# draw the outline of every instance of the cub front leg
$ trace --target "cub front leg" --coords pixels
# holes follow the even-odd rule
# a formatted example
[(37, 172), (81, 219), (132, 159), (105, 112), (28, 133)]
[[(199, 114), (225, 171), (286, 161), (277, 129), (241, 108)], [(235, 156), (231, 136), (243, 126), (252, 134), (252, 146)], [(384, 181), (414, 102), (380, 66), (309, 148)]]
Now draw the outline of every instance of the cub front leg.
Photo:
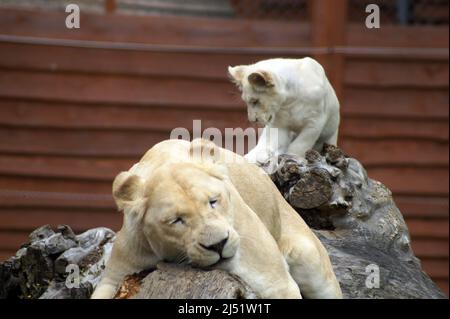
[(288, 153), (296, 155), (301, 158), (304, 158), (307, 151), (313, 148), (317, 141), (318, 141), (323, 130), (324, 125), (323, 121), (318, 121), (308, 125), (302, 129), (298, 136), (293, 140), (287, 149)]
[(279, 128), (268, 126), (266, 126), (263, 130), (257, 144), (249, 153), (244, 156), (249, 162), (256, 163), (265, 163), (272, 157), (286, 152), (288, 146), (290, 141), (290, 135), (289, 130), (283, 128)]

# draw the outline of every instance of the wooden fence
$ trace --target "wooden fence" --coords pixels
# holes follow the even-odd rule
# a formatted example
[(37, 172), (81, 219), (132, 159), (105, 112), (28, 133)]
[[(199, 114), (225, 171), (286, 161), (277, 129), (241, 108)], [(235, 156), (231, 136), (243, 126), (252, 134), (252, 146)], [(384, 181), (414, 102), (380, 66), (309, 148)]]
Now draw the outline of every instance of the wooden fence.
[(365, 164), (371, 177), (384, 183), (391, 189), (411, 231), (415, 253), (421, 258), (424, 268), (448, 294), (448, 287), (448, 26), (386, 26), (376, 30), (368, 30), (361, 24), (347, 23), (343, 0), (328, 2), (318, 0), (313, 2), (310, 23), (179, 17), (138, 17), (134, 16), (82, 14), (81, 29), (67, 30), (64, 24), (66, 14), (61, 12), (0, 9), (0, 259), (6, 259), (25, 241), (30, 230), (43, 224), (70, 224), (77, 232), (96, 226), (106, 226), (118, 231), (122, 216), (115, 210), (110, 193), (112, 180), (117, 173), (128, 168), (153, 144), (168, 137), (174, 127), (191, 128), (193, 119), (201, 119), (203, 127), (248, 127), (245, 108), (235, 88), (227, 81), (226, 67), (272, 57), (301, 57), (312, 54), (323, 63), (338, 92), (342, 105), (341, 148)]

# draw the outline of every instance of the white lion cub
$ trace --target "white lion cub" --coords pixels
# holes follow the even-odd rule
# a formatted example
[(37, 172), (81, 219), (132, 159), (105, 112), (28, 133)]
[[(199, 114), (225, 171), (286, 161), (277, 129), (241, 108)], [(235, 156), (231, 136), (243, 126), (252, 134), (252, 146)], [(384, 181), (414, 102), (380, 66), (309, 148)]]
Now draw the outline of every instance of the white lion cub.
[(252, 65), (243, 65), (227, 68), (232, 79), (242, 92), (242, 98), (247, 104), (249, 122), (264, 125), (264, 129), (256, 146), (245, 157), (252, 162), (265, 163), (270, 157), (285, 153), (291, 153), (303, 158), (307, 150), (312, 149), (321, 150), (324, 143), (336, 145), (337, 141), (340, 118), (339, 111), (339, 102), (322, 66), (314, 59), (307, 57), (302, 59), (284, 59), (280, 58), (264, 60)]

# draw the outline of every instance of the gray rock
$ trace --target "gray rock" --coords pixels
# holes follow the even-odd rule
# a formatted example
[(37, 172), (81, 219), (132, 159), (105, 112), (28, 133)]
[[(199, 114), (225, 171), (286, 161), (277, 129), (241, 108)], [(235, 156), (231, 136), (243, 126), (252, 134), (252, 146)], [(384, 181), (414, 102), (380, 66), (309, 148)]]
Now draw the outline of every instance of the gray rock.
[(69, 226), (60, 225), (55, 232), (49, 225), (45, 225), (32, 232), (29, 237), (29, 242), (25, 243), (15, 256), (0, 264), (0, 298), (28, 298), (33, 299), (40, 298), (44, 299), (89, 298), (92, 291), (92, 287), (96, 285), (104, 268), (105, 262), (109, 255), (116, 233), (106, 228), (97, 228), (89, 230), (77, 236), (73, 232)]

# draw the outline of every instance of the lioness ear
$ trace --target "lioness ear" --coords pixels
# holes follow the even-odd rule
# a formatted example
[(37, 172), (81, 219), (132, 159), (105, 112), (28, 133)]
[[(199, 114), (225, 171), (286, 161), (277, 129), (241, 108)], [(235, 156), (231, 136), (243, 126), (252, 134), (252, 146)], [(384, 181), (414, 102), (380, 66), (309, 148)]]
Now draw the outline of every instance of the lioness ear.
[(195, 138), (191, 143), (189, 153), (192, 159), (197, 161), (206, 162), (213, 162), (213, 163), (218, 161), (220, 157), (220, 152), (218, 148), (212, 141), (200, 138)]
[(249, 83), (256, 89), (260, 89), (258, 90), (270, 88), (274, 86), (274, 80), (272, 76), (269, 72), (265, 71), (260, 71), (258, 72), (254, 72), (249, 75), (248, 78)]
[(245, 65), (241, 65), (239, 66), (234, 66), (236, 67), (229, 66), (228, 69), (228, 73), (231, 81), (237, 85), (240, 85), (244, 76)]
[(138, 202), (143, 198), (144, 188), (144, 182), (142, 178), (129, 172), (122, 172), (115, 177), (113, 184), (113, 196), (117, 206), (119, 210), (124, 210), (128, 207), (130, 207)]

